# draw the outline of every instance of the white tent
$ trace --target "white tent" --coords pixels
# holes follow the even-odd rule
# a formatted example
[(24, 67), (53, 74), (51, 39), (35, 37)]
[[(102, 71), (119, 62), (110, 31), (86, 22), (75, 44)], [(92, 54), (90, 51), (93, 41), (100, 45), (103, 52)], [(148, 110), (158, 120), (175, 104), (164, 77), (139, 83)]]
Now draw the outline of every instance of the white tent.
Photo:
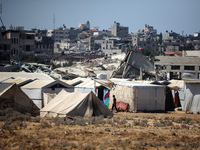
[(164, 111), (165, 109), (165, 87), (160, 85), (147, 84), (143, 84), (130, 81), (120, 81), (120, 80), (114, 82), (116, 86), (110, 91), (110, 99), (109, 108), (113, 107), (112, 106), (113, 100), (112, 96), (115, 95), (117, 101), (122, 101), (128, 103), (129, 103), (129, 110), (132, 111), (136, 112), (139, 111), (154, 111), (159, 110)]
[(7, 108), (12, 108), (18, 110), (20, 110), (31, 113), (39, 113), (39, 109), (25, 93), (15, 84), (9, 83), (0, 83), (0, 108), (1, 110)]
[(185, 81), (185, 85), (184, 92), (185, 92), (184, 99), (185, 102), (183, 106), (182, 105), (182, 110), (186, 112), (186, 113), (190, 113), (199, 114), (200, 112), (200, 80), (196, 79), (192, 80), (192, 79), (190, 80), (186, 79), (188, 80), (183, 80)]
[(37, 106), (37, 107), (41, 109), (42, 107), (42, 87), (43, 87), (48, 84), (52, 82), (54, 82), (54, 80), (36, 80), (32, 82), (21, 87), (22, 90)]
[(89, 116), (87, 117), (94, 116), (102, 115), (107, 116), (112, 116), (113, 114), (109, 110), (96, 96), (92, 91), (88, 93), (81, 93), (80, 91), (76, 91), (73, 93), (69, 93), (67, 92), (62, 90), (52, 101), (43, 108), (40, 111), (40, 116), (43, 117), (56, 117), (75, 116), (83, 116), (81, 117)]

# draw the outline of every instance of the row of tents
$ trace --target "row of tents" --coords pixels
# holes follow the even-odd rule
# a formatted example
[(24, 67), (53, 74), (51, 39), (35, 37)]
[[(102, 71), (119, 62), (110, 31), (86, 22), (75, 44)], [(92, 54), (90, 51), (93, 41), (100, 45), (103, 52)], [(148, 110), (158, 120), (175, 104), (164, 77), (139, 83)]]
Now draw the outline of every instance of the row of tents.
[[(48, 84), (49, 90), (45, 92), (41, 89), (35, 92), (34, 88), (29, 88), (29, 94), (25, 93), (22, 87), (21, 88), (16, 84), (9, 83), (5, 82), (0, 82), (0, 109), (3, 109), (7, 107), (14, 107), (19, 109), (23, 109), (30, 110), (33, 112), (39, 112), (39, 109), (42, 117), (50, 117), (70, 115), (88, 116), (95, 115), (105, 115), (103, 116), (113, 115), (109, 110), (112, 106), (112, 95), (116, 95), (117, 101), (125, 102), (129, 104), (129, 110), (134, 112), (141, 111), (156, 111), (160, 110), (164, 111), (169, 110), (173, 110), (174, 106), (173, 107), (174, 102), (172, 96), (167, 96), (167, 87), (174, 90), (180, 89), (184, 91), (184, 96), (185, 97), (181, 98), (182, 104), (182, 110), (188, 113), (200, 113), (200, 95), (199, 90), (200, 80), (187, 80), (176, 83), (169, 84), (168, 86), (162, 85), (152, 84), (148, 84), (151, 82), (143, 81), (129, 81), (126, 79), (120, 79), (102, 80), (96, 79), (94, 80), (88, 79), (80, 84), (80, 81), (70, 82), (73, 84), (68, 84), (70, 88), (64, 88), (61, 81), (53, 80)], [(37, 104), (37, 100), (33, 100), (30, 95), (40, 95), (42, 98), (42, 104), (40, 109)], [(75, 89), (73, 85), (78, 86)], [(172, 90), (168, 90), (172, 93)], [(69, 89), (72, 91), (67, 91)], [(183, 84), (179, 84), (182, 82)], [(46, 85), (43, 87), (47, 87)]]

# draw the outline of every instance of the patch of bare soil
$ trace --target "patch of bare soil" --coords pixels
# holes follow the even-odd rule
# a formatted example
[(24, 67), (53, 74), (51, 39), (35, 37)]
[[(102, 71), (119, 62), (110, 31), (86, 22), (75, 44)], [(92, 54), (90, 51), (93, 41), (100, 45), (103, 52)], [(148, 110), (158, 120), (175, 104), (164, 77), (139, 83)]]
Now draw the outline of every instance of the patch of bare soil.
[(88, 149), (86, 150), (95, 149), (116, 149), (120, 150), (125, 149), (174, 149), (180, 150), (185, 149), (200, 149), (200, 116), (196, 114), (188, 114), (178, 111), (163, 113), (145, 113), (141, 112), (135, 113), (127, 113), (123, 112), (115, 113), (113, 117), (104, 118), (101, 116), (99, 117), (83, 118), (78, 117), (73, 120), (69, 119), (57, 118), (52, 119), (36, 117), (32, 117), (24, 119), (12, 119), (8, 122), (9, 118), (8, 119), (0, 122), (0, 148), (3, 149), (65, 149)]

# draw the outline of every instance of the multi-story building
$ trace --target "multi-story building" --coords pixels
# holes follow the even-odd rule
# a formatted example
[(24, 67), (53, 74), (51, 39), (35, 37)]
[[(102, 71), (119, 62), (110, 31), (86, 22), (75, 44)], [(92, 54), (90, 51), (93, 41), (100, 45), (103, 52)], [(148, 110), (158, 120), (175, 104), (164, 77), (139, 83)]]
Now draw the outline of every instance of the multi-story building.
[(82, 31), (90, 30), (90, 22), (88, 21), (84, 24), (79, 24), (78, 29), (80, 29)]
[(52, 37), (43, 36), (38, 38), (37, 39), (35, 42), (35, 53), (38, 54), (42, 53), (43, 54), (53, 54), (54, 52), (54, 41)]
[(110, 56), (116, 54), (122, 54), (120, 53), (125, 52), (126, 46), (131, 44), (124, 41), (123, 42), (120, 38), (116, 37), (109, 37), (111, 38), (107, 38), (102, 40), (95, 40), (96, 45), (97, 44), (100, 44), (101, 46), (101, 50), (105, 55)]
[(54, 30), (53, 35), (55, 42), (61, 42), (61, 40), (66, 40), (68, 41), (75, 40), (80, 32), (82, 32), (78, 29), (70, 28), (70, 29), (65, 27), (65, 26), (61, 28), (59, 28)]
[(166, 31), (166, 33), (162, 33), (162, 51), (171, 52), (182, 51), (184, 49), (183, 46), (185, 41), (184, 37), (179, 34), (176, 33), (172, 31), (170, 32)]
[(119, 37), (124, 38), (128, 37), (128, 34), (129, 30), (128, 32), (129, 28), (127, 27), (121, 26), (120, 23), (114, 22), (114, 24), (110, 29), (112, 35), (115, 36)]
[(155, 51), (158, 51), (158, 47), (159, 35), (157, 35), (157, 30), (154, 29), (153, 26), (150, 26), (145, 24), (144, 29), (139, 29), (137, 33), (132, 34), (132, 44), (135, 45), (135, 46), (137, 50), (146, 49), (151, 49)]
[(19, 42), (20, 48), (20, 53), (29, 54), (34, 54), (35, 48), (35, 32), (33, 31), (20, 31), (20, 38)]
[(0, 63), (9, 63), (10, 59), (10, 39), (6, 39), (2, 37), (4, 36), (0, 35)]
[(166, 75), (164, 76), (168, 79), (177, 79), (188, 78), (192, 78), (199, 79), (200, 77), (200, 63), (199, 65), (200, 59), (200, 51), (183, 51), (182, 53), (182, 57), (174, 56), (157, 56), (155, 57), (157, 61), (154, 62), (155, 69), (162, 75)]
[(3, 50), (2, 48), (1, 51), (4, 51), (4, 55), (6, 53), (8, 54), (9, 52), (9, 58), (11, 62), (15, 57), (19, 57), (20, 54), (34, 54), (35, 46), (35, 32), (33, 31), (27, 31), (20, 27), (21, 28), (15, 28), (8, 30), (4, 31), (2, 34), (1, 46), (3, 46)]

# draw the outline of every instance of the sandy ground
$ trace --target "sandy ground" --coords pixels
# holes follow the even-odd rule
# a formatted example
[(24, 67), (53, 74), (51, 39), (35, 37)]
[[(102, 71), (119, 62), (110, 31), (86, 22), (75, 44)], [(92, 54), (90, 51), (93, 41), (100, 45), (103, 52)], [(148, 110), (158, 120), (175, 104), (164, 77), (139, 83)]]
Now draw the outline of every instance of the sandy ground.
[(122, 150), (125, 149), (194, 149), (200, 149), (200, 115), (196, 114), (186, 114), (180, 111), (173, 111), (175, 112), (161, 113), (145, 113), (141, 112), (135, 113), (122, 112), (114, 113), (114, 118), (103, 118), (101, 117), (89, 118), (85, 120), (79, 118), (79, 123), (69, 124), (71, 125), (64, 125), (62, 120), (60, 125), (56, 119), (38, 118), (40, 117), (31, 118), (31, 121), (14, 121), (12, 124), (5, 127), (5, 121), (0, 121), (0, 149), (72, 149), (84, 149), (88, 150), (93, 149), (114, 149)]

